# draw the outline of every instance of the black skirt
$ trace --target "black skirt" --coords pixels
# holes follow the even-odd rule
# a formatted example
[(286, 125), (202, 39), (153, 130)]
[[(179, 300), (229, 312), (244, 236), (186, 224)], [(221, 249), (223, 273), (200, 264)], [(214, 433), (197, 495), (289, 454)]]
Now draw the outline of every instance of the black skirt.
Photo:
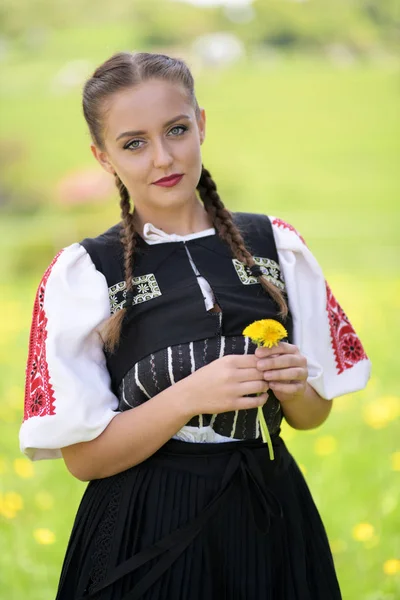
[(56, 600), (340, 600), (341, 596), (325, 529), (302, 474), (280, 436), (273, 436), (275, 460), (270, 460), (267, 445), (258, 440), (208, 444), (171, 440), (147, 460), (119, 474), (89, 483), (78, 510), (65, 557)]

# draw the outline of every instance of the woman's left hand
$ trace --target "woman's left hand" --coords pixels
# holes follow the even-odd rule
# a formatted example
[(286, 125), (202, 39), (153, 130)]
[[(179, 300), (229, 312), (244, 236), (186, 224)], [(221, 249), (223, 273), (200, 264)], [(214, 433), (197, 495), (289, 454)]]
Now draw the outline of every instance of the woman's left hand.
[(307, 359), (303, 356), (295, 345), (285, 342), (279, 342), (279, 344), (271, 348), (263, 347), (258, 347), (255, 352), (255, 356), (259, 359), (257, 364), (257, 368), (264, 372), (264, 377), (278, 400), (282, 402), (303, 397), (306, 391), (308, 374)]

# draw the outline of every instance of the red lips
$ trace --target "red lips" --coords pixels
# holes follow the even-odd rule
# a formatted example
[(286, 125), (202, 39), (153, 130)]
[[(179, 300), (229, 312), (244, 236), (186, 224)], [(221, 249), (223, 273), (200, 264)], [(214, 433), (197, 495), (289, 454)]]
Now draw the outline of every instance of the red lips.
[(168, 177), (164, 178), (163, 178), (153, 183), (156, 185), (164, 187), (172, 187), (176, 185), (180, 182), (183, 177), (183, 174), (175, 174)]
[(182, 177), (182, 174), (173, 174), (167, 177), (163, 178), (162, 178), (152, 183), (156, 184), (165, 182), (169, 181)]

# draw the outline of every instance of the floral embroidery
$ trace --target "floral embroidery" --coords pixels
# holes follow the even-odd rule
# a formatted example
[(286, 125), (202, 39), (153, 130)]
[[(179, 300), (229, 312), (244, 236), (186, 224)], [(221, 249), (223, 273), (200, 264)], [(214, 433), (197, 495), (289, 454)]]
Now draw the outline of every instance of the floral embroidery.
[[(333, 294), (326, 280), (325, 281), (327, 297), (326, 310), (328, 315), (331, 337), (332, 348), (334, 353), (337, 371), (339, 375), (360, 361), (368, 358), (362, 345), (348, 318)], [(272, 220), (272, 224), (289, 230), (295, 233), (307, 247), (305, 240), (294, 227), (281, 219), (276, 218)]]
[(24, 409), (24, 421), (30, 417), (37, 416), (54, 415), (55, 411), (54, 400), (55, 402), (54, 391), (49, 380), (49, 372), (46, 357), (47, 320), (44, 308), (44, 303), (46, 284), (55, 263), (63, 251), (62, 249), (55, 257), (45, 272), (41, 281), (38, 287), (34, 305), (29, 344), (29, 351), (26, 369), (25, 400)]
[(361, 343), (348, 318), (332, 293), (327, 282), (325, 281), (327, 296), (327, 307), (332, 343), (338, 374), (340, 374), (362, 360), (368, 358)]
[[(278, 263), (271, 259), (253, 256), (255, 263), (260, 266), (265, 278), (283, 291), (285, 289), (284, 278)], [(257, 278), (251, 275), (250, 271), (246, 265), (237, 259), (232, 259), (233, 264), (239, 278), (244, 285), (250, 285), (259, 283)]]
[[(161, 292), (157, 281), (154, 274), (147, 274), (141, 276), (133, 277), (132, 281), (134, 288), (138, 293), (134, 296), (133, 303), (138, 304), (155, 298), (161, 295)], [(112, 314), (123, 308), (126, 301), (126, 282), (122, 281), (110, 287), (109, 288), (110, 309)]]

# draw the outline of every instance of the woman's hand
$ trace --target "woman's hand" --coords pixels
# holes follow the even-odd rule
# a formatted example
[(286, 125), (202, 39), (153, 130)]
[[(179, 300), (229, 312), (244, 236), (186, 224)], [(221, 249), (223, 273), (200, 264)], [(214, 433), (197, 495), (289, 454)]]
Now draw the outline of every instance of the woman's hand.
[[(258, 358), (252, 354), (250, 355), (226, 355), (195, 371), (178, 383), (189, 386), (190, 405), (188, 408), (191, 416), (199, 414), (213, 414), (244, 409), (250, 409), (263, 405), (268, 397), (267, 392), (269, 387), (261, 371), (257, 369)], [(261, 394), (254, 397), (248, 397), (247, 394)]]
[(261, 347), (257, 348), (255, 352), (257, 359), (257, 369), (263, 373), (263, 377), (268, 383), (270, 388), (280, 402), (284, 403), (288, 401), (303, 398), (307, 388), (308, 371), (306, 358), (301, 354), (297, 346), (286, 342), (280, 342), (278, 345), (271, 348)]

